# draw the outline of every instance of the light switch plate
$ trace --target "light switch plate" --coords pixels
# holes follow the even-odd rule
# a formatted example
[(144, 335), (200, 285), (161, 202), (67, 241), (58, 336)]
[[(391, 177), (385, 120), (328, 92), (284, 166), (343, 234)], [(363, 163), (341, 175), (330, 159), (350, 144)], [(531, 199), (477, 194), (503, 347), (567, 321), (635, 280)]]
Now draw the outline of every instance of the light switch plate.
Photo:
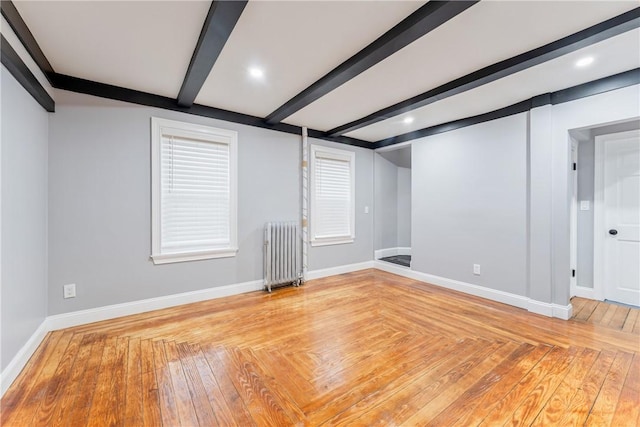
[(584, 200), (586, 201), (580, 201), (580, 210), (583, 211), (589, 211), (590, 209), (590, 201), (588, 200)]

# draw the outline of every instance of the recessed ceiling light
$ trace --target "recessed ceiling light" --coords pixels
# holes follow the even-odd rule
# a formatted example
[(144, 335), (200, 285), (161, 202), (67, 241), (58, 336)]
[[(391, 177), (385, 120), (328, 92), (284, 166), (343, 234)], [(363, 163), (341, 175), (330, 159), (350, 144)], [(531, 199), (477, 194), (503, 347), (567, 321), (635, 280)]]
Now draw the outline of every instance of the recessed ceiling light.
[(575, 64), (578, 67), (584, 67), (590, 65), (592, 62), (593, 64), (594, 58), (590, 56), (589, 57), (585, 57), (577, 61)]
[(407, 117), (403, 119), (403, 123), (406, 124), (411, 124), (414, 120), (414, 118), (412, 117)]
[(264, 75), (264, 71), (261, 69), (256, 67), (252, 67), (247, 71), (249, 71), (249, 75), (253, 78), (258, 79), (262, 78)]

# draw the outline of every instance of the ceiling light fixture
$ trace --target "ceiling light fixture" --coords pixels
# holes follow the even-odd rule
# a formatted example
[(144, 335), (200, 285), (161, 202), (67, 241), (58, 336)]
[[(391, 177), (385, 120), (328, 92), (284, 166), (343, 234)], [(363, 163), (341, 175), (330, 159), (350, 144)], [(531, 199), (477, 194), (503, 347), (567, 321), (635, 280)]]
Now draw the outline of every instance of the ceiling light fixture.
[(576, 67), (585, 67), (593, 63), (594, 59), (593, 57), (589, 56), (590, 57), (585, 57), (579, 60), (575, 63)]
[(263, 77), (264, 75), (264, 71), (261, 69), (256, 67), (252, 67), (250, 68), (249, 69), (249, 74), (252, 78), (257, 79), (259, 79)]
[(403, 119), (403, 123), (406, 124), (411, 124), (414, 120), (414, 118), (412, 117), (407, 117)]

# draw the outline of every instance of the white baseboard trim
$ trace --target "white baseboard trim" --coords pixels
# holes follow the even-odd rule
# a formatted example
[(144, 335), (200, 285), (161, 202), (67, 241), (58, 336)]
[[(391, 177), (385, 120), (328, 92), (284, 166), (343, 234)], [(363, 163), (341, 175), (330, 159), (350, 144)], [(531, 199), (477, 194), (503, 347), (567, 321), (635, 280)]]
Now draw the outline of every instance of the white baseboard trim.
[(323, 269), (308, 271), (306, 275), (305, 280), (312, 280), (330, 276), (342, 274), (366, 269), (374, 268), (374, 261), (366, 261), (364, 262), (358, 263), (334, 267)]
[(375, 259), (377, 260), (381, 258), (386, 257), (400, 255), (411, 255), (411, 247), (396, 247), (394, 248), (389, 248), (377, 250), (375, 252)]
[(49, 316), (48, 319), (50, 330), (57, 330), (120, 317), (197, 302), (244, 293), (261, 290), (265, 287), (262, 279), (238, 284), (227, 285), (200, 290), (158, 297), (84, 310)]
[(594, 289), (581, 286), (571, 286), (571, 297), (575, 296), (588, 299), (597, 300)]
[(541, 302), (533, 299), (528, 299), (528, 303), (527, 310), (534, 313), (543, 315), (548, 317), (552, 317), (559, 318), (563, 320), (569, 320), (572, 315), (572, 305), (570, 304), (563, 306), (558, 304)]
[(0, 396), (1, 398), (19, 374), (45, 337), (48, 332), (60, 329), (77, 326), (120, 317), (202, 301), (265, 289), (262, 280), (252, 281), (171, 295), (83, 310), (56, 315), (48, 316), (11, 361), (0, 375)]
[(523, 296), (451, 279), (420, 272), (383, 262), (375, 261), (375, 268), (409, 278), (480, 297), (525, 309), (532, 312), (550, 317), (556, 317), (562, 319), (567, 320), (571, 317), (572, 309), (571, 303), (565, 306), (537, 301)]
[(48, 326), (48, 320), (46, 317), (40, 325), (24, 345), (13, 358), (5, 368), (0, 375), (0, 397), (2, 397), (14, 380), (15, 380), (50, 330)]

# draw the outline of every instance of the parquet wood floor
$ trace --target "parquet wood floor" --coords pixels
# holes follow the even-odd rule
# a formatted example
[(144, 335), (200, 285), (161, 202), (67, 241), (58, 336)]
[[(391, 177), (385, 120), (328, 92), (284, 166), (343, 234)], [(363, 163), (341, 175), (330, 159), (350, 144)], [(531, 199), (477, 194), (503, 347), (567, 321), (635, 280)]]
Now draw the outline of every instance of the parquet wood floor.
[(516, 308), (432, 286), (376, 270), (367, 270), (309, 282), (300, 288), (282, 288), (271, 294), (257, 292), (116, 319), (50, 333), (2, 400), (2, 424), (6, 426), (62, 425), (67, 426), (166, 426), (407, 425), (462, 426), (485, 425), (588, 425), (635, 426), (640, 422), (640, 334), (632, 328), (615, 329), (573, 320), (565, 321), (538, 316)]
[(573, 307), (573, 319), (582, 322), (590, 323), (618, 330), (640, 334), (640, 309), (613, 303), (591, 300), (574, 296), (571, 300)]

